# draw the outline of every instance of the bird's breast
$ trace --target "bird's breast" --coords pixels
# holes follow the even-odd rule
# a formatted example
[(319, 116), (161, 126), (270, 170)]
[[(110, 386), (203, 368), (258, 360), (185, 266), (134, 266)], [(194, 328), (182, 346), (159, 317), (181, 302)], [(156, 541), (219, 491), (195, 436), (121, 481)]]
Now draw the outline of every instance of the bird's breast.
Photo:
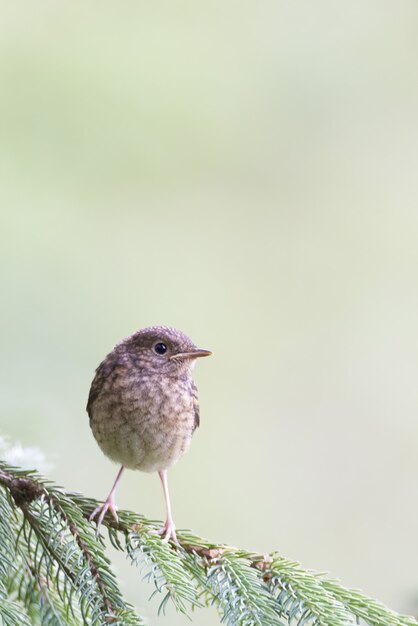
[(144, 471), (158, 471), (174, 464), (187, 450), (190, 444), (194, 428), (195, 418), (192, 380), (153, 376), (145, 376), (138, 373), (124, 377), (121, 372), (111, 381), (106, 381), (92, 408), (91, 415), (91, 424), (94, 436), (105, 454), (115, 461), (133, 469), (140, 469)]

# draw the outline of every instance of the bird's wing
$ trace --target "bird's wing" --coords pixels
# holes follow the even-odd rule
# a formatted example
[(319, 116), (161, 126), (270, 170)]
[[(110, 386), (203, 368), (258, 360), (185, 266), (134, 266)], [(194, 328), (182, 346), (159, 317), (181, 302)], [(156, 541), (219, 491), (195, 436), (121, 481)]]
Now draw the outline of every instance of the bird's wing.
[(102, 390), (104, 382), (121, 363), (119, 359), (109, 359), (107, 356), (97, 368), (94, 379), (93, 379), (90, 390), (86, 410), (91, 420), (92, 417), (92, 411), (93, 405), (100, 394)]
[(191, 389), (192, 394), (194, 411), (195, 418), (194, 425), (194, 431), (200, 424), (200, 411), (196, 385), (193, 380), (192, 385), (192, 391)]

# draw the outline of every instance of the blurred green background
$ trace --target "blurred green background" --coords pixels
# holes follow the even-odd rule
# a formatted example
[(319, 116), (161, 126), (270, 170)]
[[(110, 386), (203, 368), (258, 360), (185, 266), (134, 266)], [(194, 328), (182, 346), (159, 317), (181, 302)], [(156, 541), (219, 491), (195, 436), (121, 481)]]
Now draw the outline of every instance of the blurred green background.
[[(1, 323), (2, 333), (1, 416), (3, 433), (27, 445), (41, 447), (54, 466), (50, 476), (68, 489), (105, 497), (117, 470), (100, 452), (89, 430), (85, 404), (94, 368), (119, 339), (143, 326), (159, 323), (177, 326), (215, 354), (196, 366), (202, 420), (189, 454), (169, 473), (176, 523), (212, 539), (264, 552), (276, 549), (306, 566), (325, 571), (402, 611), (414, 612), (418, 586), (416, 571), (417, 539), (418, 209), (418, 4), (414, 1), (330, 2), (249, 0), (242, 2), (42, 2), (4, 4), (0, 24), (0, 65)], [(158, 476), (129, 472), (119, 488), (118, 504), (154, 517), (165, 515)], [(147, 604), (151, 590), (119, 555), (114, 562), (128, 598), (144, 611), (152, 625), (190, 623), (170, 609), (168, 617), (156, 617), (157, 600)], [(214, 610), (197, 613), (194, 621), (203, 626), (218, 624)]]

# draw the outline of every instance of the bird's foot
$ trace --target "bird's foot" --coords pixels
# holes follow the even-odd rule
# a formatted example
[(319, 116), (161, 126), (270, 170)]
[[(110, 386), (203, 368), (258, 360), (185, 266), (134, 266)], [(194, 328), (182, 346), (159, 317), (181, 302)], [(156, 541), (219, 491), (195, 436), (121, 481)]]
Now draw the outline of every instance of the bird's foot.
[(100, 528), (107, 511), (109, 510), (117, 523), (118, 521), (117, 508), (113, 497), (109, 496), (103, 504), (95, 508), (89, 517), (89, 521), (93, 521), (96, 516), (98, 515), (97, 521), (96, 536), (99, 536)]
[(176, 535), (175, 529), (175, 525), (172, 519), (167, 519), (163, 528), (151, 532), (154, 534), (163, 535), (163, 543), (168, 543), (171, 539), (175, 544), (180, 545)]

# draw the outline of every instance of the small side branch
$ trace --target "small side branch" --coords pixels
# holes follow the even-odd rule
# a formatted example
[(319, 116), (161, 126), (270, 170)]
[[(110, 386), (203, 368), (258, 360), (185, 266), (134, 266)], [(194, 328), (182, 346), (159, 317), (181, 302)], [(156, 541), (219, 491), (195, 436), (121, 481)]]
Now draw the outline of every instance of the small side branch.
[[(76, 619), (73, 609), (74, 596), (78, 597), (80, 624), (143, 624), (142, 620), (123, 599), (105, 553), (103, 543), (98, 543), (91, 531), (91, 527), (74, 501), (58, 488), (52, 486), (39, 476), (3, 465), (0, 469), (0, 483), (9, 495), (9, 503), (13, 505), (16, 528), (16, 557), (25, 562), (27, 571), (38, 581), (43, 580), (48, 589), (48, 598), (55, 598), (67, 604)], [(28, 594), (23, 597), (19, 590), (21, 588), (28, 589), (20, 575), (13, 572), (11, 566), (9, 577), (11, 582), (21, 580), (17, 592), (19, 599), (24, 601)], [(66, 620), (58, 623), (67, 624)]]

